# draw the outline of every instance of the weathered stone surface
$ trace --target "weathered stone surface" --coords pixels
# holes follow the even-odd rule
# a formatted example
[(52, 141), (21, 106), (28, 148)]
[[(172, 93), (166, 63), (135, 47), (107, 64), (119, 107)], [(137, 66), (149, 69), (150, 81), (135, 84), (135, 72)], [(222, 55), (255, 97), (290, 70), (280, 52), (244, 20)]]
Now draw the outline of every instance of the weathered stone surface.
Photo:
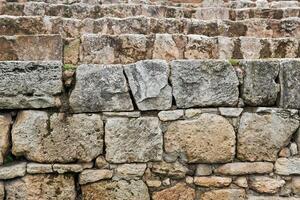
[(51, 175), (39, 174), (37, 175), (27, 175), (21, 178), (5, 182), (6, 199), (38, 199), (42, 200), (51, 199), (62, 199), (75, 200), (76, 196), (75, 183), (73, 176), (57, 175)]
[(62, 62), (32, 62), (10, 61), (6, 61), (0, 62), (0, 80), (1, 78), (0, 87), (0, 109), (34, 108), (40, 108), (55, 107), (60, 105), (60, 101), (57, 95), (61, 94), (62, 88)]
[(293, 193), (297, 195), (299, 198), (300, 194), (300, 177), (296, 176), (298, 177), (293, 177), (292, 180), (292, 189)]
[(277, 174), (284, 175), (300, 174), (300, 158), (278, 158), (276, 161), (275, 166), (275, 170)]
[(217, 200), (215, 199), (222, 200), (244, 200), (246, 199), (246, 195), (244, 190), (240, 189), (221, 189), (219, 190), (213, 190), (206, 192), (201, 195), (201, 200)]
[(299, 94), (300, 88), (300, 61), (294, 60), (290, 60), (292, 61), (285, 61), (281, 62), (280, 75), (281, 90), (280, 99), (280, 106), (287, 108), (291, 108), (300, 109), (300, 92)]
[(219, 115), (204, 113), (198, 119), (192, 120), (183, 120), (172, 122), (164, 135), (165, 149), (167, 153), (181, 153), (185, 154), (187, 158), (189, 163), (219, 163), (228, 162), (232, 160), (235, 154), (235, 133), (233, 128), (227, 120)]
[(231, 117), (239, 117), (243, 110), (243, 108), (231, 108), (221, 107), (218, 109), (220, 113), (222, 116)]
[(148, 187), (155, 188), (160, 187), (162, 184), (163, 183), (159, 180), (146, 180), (146, 183)]
[(72, 108), (74, 112), (86, 112), (109, 111), (124, 111), (133, 110), (133, 106), (129, 94), (125, 76), (121, 65), (81, 65), (77, 68), (76, 75), (76, 84), (74, 89), (71, 94), (69, 101)]
[(121, 164), (123, 165), (118, 165), (114, 172), (114, 179), (123, 179), (127, 180), (132, 179), (136, 179), (142, 177), (145, 172), (147, 165), (145, 164)]
[(185, 47), (184, 58), (187, 59), (209, 59), (218, 58), (218, 42), (217, 38), (215, 38), (199, 35), (188, 35), (187, 38), (187, 43)]
[(182, 117), (183, 117), (184, 113), (184, 111), (182, 110), (171, 110), (167, 111), (162, 111), (158, 113), (158, 116), (161, 121), (173, 121), (178, 119)]
[(15, 36), (11, 37), (5, 36), (1, 36), (0, 39), (1, 43), (0, 48), (0, 61), (9, 60), (31, 61), (38, 60), (51, 60), (62, 61), (62, 48), (63, 44), (60, 35), (33, 35), (35, 36), (27, 35), (21, 35), (19, 36)]
[(265, 193), (274, 194), (278, 192), (281, 187), (285, 184), (285, 181), (283, 180), (278, 179), (270, 178), (266, 176), (251, 176), (249, 180), (249, 186), (251, 189), (260, 193)]
[(19, 163), (15, 163), (3, 166), (0, 167), (0, 179), (3, 180), (10, 179), (18, 177), (24, 176), (26, 172), (26, 164), (25, 162), (21, 162)]
[(156, 34), (155, 39), (153, 50), (153, 58), (155, 59), (172, 60), (181, 58), (180, 52), (179, 48), (173, 38), (172, 35), (166, 34)]
[(270, 196), (250, 196), (249, 194), (248, 199), (249, 200), (297, 200), (300, 198), (294, 197), (286, 197)]
[(99, 156), (98, 156), (95, 161), (95, 166), (98, 168), (109, 168), (109, 163), (106, 161), (105, 156), (101, 156), (103, 155)]
[(227, 177), (222, 177), (212, 176), (210, 177), (194, 177), (194, 184), (199, 186), (206, 187), (225, 187), (230, 185), (232, 181), (232, 179)]
[(170, 108), (172, 104), (172, 89), (168, 83), (168, 78), (170, 71), (168, 65), (165, 61), (159, 60), (143, 60), (145, 61), (140, 61), (134, 64), (125, 66), (125, 72), (128, 79), (129, 85), (138, 108), (141, 110), (165, 110)]
[(243, 61), (239, 63), (244, 72), (244, 76), (243, 83), (241, 87), (242, 98), (247, 105), (254, 106), (271, 106), (276, 103), (277, 95), (280, 89), (278, 83), (276, 83), (276, 79), (279, 73), (279, 66), (280, 68), (279, 62), (267, 60), (268, 61), (257, 60), (253, 61)]
[(150, 200), (148, 189), (146, 185), (143, 181), (139, 180), (131, 180), (129, 181), (121, 180), (119, 181), (102, 181), (94, 183), (81, 186), (82, 192), (82, 196), (83, 200), (122, 200), (128, 199), (133, 200)]
[(113, 172), (112, 170), (102, 169), (89, 169), (85, 170), (79, 174), (79, 184), (83, 185), (84, 184), (90, 183), (105, 179), (109, 179), (112, 178), (113, 174)]
[(186, 108), (196, 106), (233, 106), (237, 105), (239, 92), (238, 91), (238, 80), (234, 70), (232, 66), (228, 62), (224, 61), (185, 61), (173, 61), (171, 64), (171, 79), (173, 87), (173, 94), (175, 98), (177, 106), (181, 108)]
[(153, 200), (190, 200), (194, 200), (195, 198), (195, 190), (184, 183), (179, 183), (174, 186), (170, 188), (168, 188), (158, 192), (154, 192), (153, 196), (152, 197)]
[(0, 182), (0, 199), (3, 200), (5, 199), (5, 193), (4, 182)]
[(116, 163), (133, 162), (140, 162), (157, 161), (161, 160), (162, 156), (162, 147), (163, 143), (162, 132), (160, 128), (160, 123), (157, 117), (142, 117), (138, 118), (134, 118), (130, 119), (126, 118), (108, 118), (105, 128), (106, 159), (110, 162)]
[(141, 112), (139, 111), (133, 111), (131, 112), (103, 112), (103, 116), (104, 118), (107, 117), (124, 117), (133, 118), (137, 118), (141, 116)]
[(248, 182), (246, 177), (238, 177), (235, 181), (234, 179), (234, 182), (237, 186), (245, 188), (249, 187), (248, 186)]
[(214, 170), (214, 172), (218, 174), (231, 175), (235, 175), (254, 174), (262, 174), (269, 173), (273, 172), (273, 168), (274, 168), (273, 164), (268, 162), (237, 162), (233, 163), (228, 163), (221, 166)]
[(57, 162), (66, 163), (78, 160), (84, 162), (89, 162), (103, 152), (103, 123), (99, 115), (94, 114), (90, 115), (83, 114), (79, 114), (68, 116), (62, 113), (55, 113), (49, 118), (47, 113), (43, 111), (27, 111), (20, 111), (12, 130), (12, 140), (13, 142), (12, 153), (18, 156), (24, 155), (29, 160), (46, 163)]
[(188, 172), (188, 168), (183, 165), (177, 161), (173, 163), (169, 163), (162, 161), (164, 162), (161, 162), (153, 163), (152, 168), (151, 167), (152, 172), (169, 177), (176, 178), (184, 178), (187, 172)]
[(49, 164), (33, 163), (28, 163), (27, 166), (27, 173), (32, 174), (48, 173), (52, 173), (53, 172), (52, 165), (53, 164)]
[(240, 123), (238, 133), (238, 139), (237, 154), (238, 158), (242, 160), (253, 161), (275, 161), (279, 152), (281, 148), (287, 145), (292, 135), (297, 129), (299, 125), (299, 121), (293, 117), (288, 115), (284, 115), (279, 113), (274, 112), (268, 113), (250, 113), (246, 112), (241, 116)]
[(212, 169), (211, 165), (205, 164), (198, 164), (196, 170), (195, 175), (198, 176), (206, 176), (212, 174)]
[(11, 115), (9, 114), (0, 114), (0, 164), (3, 164), (4, 158), (9, 149), (10, 145), (10, 129), (12, 121)]
[(83, 171), (84, 169), (88, 169), (93, 167), (93, 162), (88, 162), (90, 163), (86, 163), (70, 164), (53, 164), (53, 171), (58, 173), (61, 174), (69, 172), (72, 172), (77, 173)]

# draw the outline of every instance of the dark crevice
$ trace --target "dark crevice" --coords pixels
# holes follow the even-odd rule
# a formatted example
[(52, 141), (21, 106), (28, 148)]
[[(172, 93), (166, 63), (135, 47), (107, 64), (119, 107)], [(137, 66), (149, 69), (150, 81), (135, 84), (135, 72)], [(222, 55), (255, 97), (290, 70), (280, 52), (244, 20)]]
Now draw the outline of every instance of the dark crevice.
[(139, 110), (134, 97), (130, 87), (129, 84), (129, 82), (128, 77), (127, 77), (125, 72), (123, 68), (123, 73), (126, 80), (127, 85), (128, 89), (128, 94), (129, 92), (130, 97), (134, 110), (131, 111), (134, 111)]

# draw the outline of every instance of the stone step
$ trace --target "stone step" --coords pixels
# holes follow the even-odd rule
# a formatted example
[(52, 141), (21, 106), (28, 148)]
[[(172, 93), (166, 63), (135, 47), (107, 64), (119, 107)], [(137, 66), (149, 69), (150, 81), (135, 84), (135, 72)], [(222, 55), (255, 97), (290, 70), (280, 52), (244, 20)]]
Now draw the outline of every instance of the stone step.
[(35, 61), (40, 60), (47, 61), (45, 60), (52, 61), (50, 60), (62, 61), (63, 43), (62, 38), (58, 35), (18, 35), (16, 36), (0, 36), (0, 61), (18, 60), (21, 61)]
[(158, 5), (136, 4), (118, 4), (98, 5), (76, 4), (66, 5), (60, 4), (35, 3), (31, 2), (29, 3), (3, 3), (0, 7), (0, 14), (5, 15), (28, 16), (60, 16), (70, 18), (76, 18), (80, 19), (89, 18), (114, 17), (122, 18), (142, 15), (150, 17), (165, 18), (192, 18), (204, 20), (221, 19), (226, 19), (235, 20), (251, 18), (271, 18), (278, 19), (290, 17), (299, 17), (300, 7), (296, 7), (286, 8), (282, 7), (276, 8), (245, 8), (241, 9), (223, 8), (216, 7), (196, 8), (177, 7)]
[(215, 20), (207, 21), (192, 19), (188, 19), (184, 18), (180, 19), (172, 18), (166, 18), (162, 19), (145, 17), (141, 16), (125, 18), (116, 18), (106, 17), (99, 19), (88, 19), (80, 20), (57, 17), (49, 17), (45, 18), (41, 17), (32, 17), (0, 16), (0, 25), (2, 28), (0, 31), (0, 35), (47, 34), (59, 34), (64, 38), (76, 38), (85, 33), (106, 34), (114, 35), (123, 34), (146, 34), (157, 33), (180, 34), (193, 34), (211, 36), (216, 36), (237, 37), (241, 36), (256, 37), (271, 37), (275, 38), (280, 37), (300, 37), (300, 18), (290, 18), (278, 20), (258, 19), (251, 19), (238, 21), (224, 20)]
[(293, 38), (266, 38), (244, 37), (210, 37), (197, 35), (163, 34), (144, 35), (134, 34), (125, 34), (116, 36), (110, 35), (106, 35), (86, 34), (81, 37), (81, 42), (80, 63), (90, 63), (105, 64), (132, 63), (140, 60), (151, 59), (162, 59), (166, 60), (185, 59), (248, 59), (271, 58), (300, 58), (299, 45), (299, 39)]

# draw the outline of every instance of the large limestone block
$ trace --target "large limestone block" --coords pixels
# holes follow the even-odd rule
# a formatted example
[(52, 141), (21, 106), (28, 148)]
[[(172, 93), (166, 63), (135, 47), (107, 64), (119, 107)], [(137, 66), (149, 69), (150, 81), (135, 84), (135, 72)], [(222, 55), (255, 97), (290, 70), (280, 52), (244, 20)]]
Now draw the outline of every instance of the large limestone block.
[(152, 197), (153, 200), (190, 200), (194, 200), (196, 195), (195, 190), (184, 183), (179, 183), (174, 186), (163, 190), (158, 192), (154, 192), (153, 196)]
[(10, 145), (10, 128), (12, 123), (12, 119), (10, 114), (0, 114), (0, 164), (3, 164), (4, 158), (9, 149)]
[(4, 61), (0, 63), (0, 109), (10, 109), (33, 108), (40, 108), (55, 107), (60, 105), (60, 101), (58, 97), (62, 90), (62, 62), (32, 62), (10, 61)]
[(125, 76), (121, 65), (80, 65), (76, 71), (76, 84), (74, 89), (71, 94), (69, 101), (72, 108), (74, 112), (86, 112), (109, 111), (122, 111), (133, 110), (133, 106), (131, 101)]
[(0, 36), (0, 61), (11, 60), (29, 61), (38, 60), (54, 60), (58, 61), (62, 60), (62, 49), (63, 45), (62, 38), (58, 35), (21, 35), (17, 36)]
[(253, 113), (245, 112), (242, 116), (240, 122), (238, 133), (237, 155), (239, 159), (243, 160), (252, 161), (276, 161), (277, 155), (281, 148), (288, 144), (289, 141), (294, 132), (296, 131), (299, 125), (299, 121), (295, 117), (290, 115), (288, 110), (286, 115), (283, 109), (281, 114), (279, 109), (278, 112), (269, 112)]
[(20, 156), (24, 155), (29, 160), (48, 163), (56, 162), (65, 163), (77, 161), (89, 162), (103, 152), (103, 123), (99, 115), (94, 114), (90, 115), (82, 114), (78, 114), (70, 116), (66, 116), (62, 113), (55, 113), (49, 118), (47, 113), (43, 111), (21, 111), (18, 115), (12, 130), (12, 150), (13, 154)]
[(162, 132), (160, 128), (160, 123), (157, 117), (142, 117), (138, 118), (134, 118), (130, 119), (126, 118), (108, 118), (105, 128), (106, 159), (110, 162), (116, 163), (133, 162), (140, 162), (157, 161), (161, 160), (162, 156), (162, 147), (163, 143)]
[(148, 189), (146, 185), (143, 181), (139, 180), (131, 180), (129, 181), (121, 180), (119, 181), (102, 181), (94, 183), (81, 186), (82, 194), (82, 199), (85, 200), (124, 200), (150, 200)]
[(279, 62), (273, 61), (264, 61), (257, 60), (253, 61), (244, 61), (240, 63), (241, 66), (244, 72), (244, 76), (243, 83), (241, 87), (242, 98), (246, 104), (253, 106), (271, 106), (276, 103), (277, 95), (280, 89), (278, 83), (276, 83), (276, 79), (279, 73)]
[(300, 61), (292, 60), (288, 61), (284, 61), (281, 63), (280, 76), (281, 89), (280, 100), (280, 106), (287, 108), (291, 108), (300, 109)]
[(5, 182), (6, 199), (11, 200), (19, 200), (24, 199), (29, 200), (33, 200), (40, 199), (38, 200), (58, 199), (75, 200), (76, 196), (75, 184), (74, 177), (65, 175), (57, 175), (41, 174), (36, 175), (27, 175), (24, 177)]
[(224, 118), (218, 115), (205, 113), (201, 115), (198, 119), (192, 120), (183, 120), (172, 122), (167, 129), (166, 133), (164, 135), (165, 149), (167, 153), (181, 153), (185, 154), (189, 163), (220, 163), (229, 162), (233, 160), (235, 153), (235, 133), (233, 128), (228, 121)]
[(173, 61), (171, 64), (171, 79), (173, 87), (173, 94), (176, 101), (176, 105), (181, 108), (186, 108), (196, 106), (234, 106), (237, 104), (239, 95), (238, 86), (239, 82), (234, 69), (228, 62), (224, 61), (201, 61), (197, 60), (187, 61), (182, 60), (180, 61)]
[(136, 103), (140, 110), (165, 110), (170, 108), (172, 104), (172, 89), (168, 83), (168, 78), (170, 71), (168, 65), (165, 61), (159, 60), (147, 60), (143, 61), (140, 61), (135, 64), (126, 66), (125, 69), (126, 75), (128, 78), (129, 85)]

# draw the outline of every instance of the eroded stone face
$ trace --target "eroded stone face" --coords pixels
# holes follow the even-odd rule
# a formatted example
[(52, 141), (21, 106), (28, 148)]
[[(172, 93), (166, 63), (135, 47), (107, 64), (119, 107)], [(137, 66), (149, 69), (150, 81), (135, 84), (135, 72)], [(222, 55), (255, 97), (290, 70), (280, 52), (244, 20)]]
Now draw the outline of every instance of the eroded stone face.
[(126, 199), (135, 200), (150, 200), (149, 194), (148, 193), (148, 189), (146, 185), (143, 181), (139, 180), (131, 180), (129, 181), (121, 180), (119, 181), (102, 181), (94, 183), (81, 186), (82, 192), (82, 196), (83, 200), (122, 200)]
[(73, 177), (68, 175), (58, 175), (41, 174), (37, 175), (27, 175), (21, 178), (20, 178), (5, 182), (6, 199), (26, 199), (31, 200), (38, 199), (42, 200), (53, 199), (62, 199), (75, 200), (76, 197), (75, 182)]
[(120, 118), (108, 118), (105, 128), (106, 159), (110, 162), (116, 163), (133, 162), (140, 162), (157, 161), (161, 160), (162, 156), (162, 147), (163, 143), (162, 134), (160, 127), (160, 123), (157, 117), (141, 117), (136, 119)]
[(252, 106), (271, 106), (276, 103), (277, 95), (279, 91), (279, 84), (275, 82), (279, 72), (279, 62), (273, 61), (261, 61), (257, 60), (255, 61), (244, 61), (240, 63), (241, 66), (244, 71), (244, 77), (242, 87), (242, 97), (245, 103)]
[(103, 152), (103, 123), (99, 115), (94, 114), (90, 115), (82, 114), (78, 114), (70, 116), (67, 116), (62, 113), (55, 113), (49, 118), (47, 113), (43, 111), (21, 111), (18, 116), (12, 130), (12, 141), (13, 145), (12, 150), (13, 154), (19, 156), (24, 155), (29, 160), (48, 163), (56, 162), (65, 163), (72, 162), (77, 160), (85, 162), (89, 162)]
[(145, 60), (132, 65), (125, 66), (125, 72), (128, 79), (129, 85), (136, 103), (140, 110), (162, 110), (169, 109), (172, 104), (172, 88), (169, 86), (168, 81), (169, 72), (170, 72), (168, 65), (165, 61), (159, 60)]
[(240, 189), (222, 189), (218, 190), (213, 190), (206, 192), (201, 195), (201, 199), (206, 200), (213, 200), (217, 199), (224, 200), (245, 200), (246, 198), (246, 194), (244, 190)]
[(9, 109), (32, 108), (40, 108), (55, 107), (60, 105), (60, 101), (58, 97), (62, 90), (62, 62), (31, 62), (9, 61), (4, 61), (0, 63), (0, 109)]
[(252, 113), (246, 112), (242, 114), (240, 122), (238, 133), (237, 155), (239, 159), (243, 160), (252, 161), (276, 161), (277, 155), (281, 148), (287, 145), (292, 135), (297, 129), (299, 125), (299, 121), (293, 117), (288, 114), (286, 115), (274, 112), (256, 113)]
[(291, 174), (299, 175), (300, 173), (300, 158), (280, 158), (276, 160), (275, 166), (275, 170), (277, 174), (284, 175), (293, 175)]
[(9, 149), (10, 145), (10, 128), (12, 121), (11, 115), (9, 114), (0, 114), (0, 164), (2, 164), (4, 160), (4, 157)]
[(218, 115), (205, 113), (201, 115), (198, 119), (192, 120), (182, 120), (171, 123), (168, 128), (164, 136), (165, 148), (166, 152), (171, 153), (176, 153), (180, 154), (182, 153), (186, 156), (189, 163), (217, 163), (230, 162), (233, 158), (235, 154), (235, 133), (233, 128), (228, 121), (224, 118)]
[(121, 65), (81, 65), (77, 68), (76, 75), (76, 84), (74, 89), (71, 94), (69, 101), (72, 108), (74, 112), (86, 112), (109, 111), (124, 111), (133, 110), (133, 106), (129, 94), (125, 76)]
[(193, 200), (195, 199), (195, 190), (184, 183), (179, 183), (174, 186), (163, 190), (158, 192), (155, 192), (152, 197), (153, 199), (154, 200)]
[(173, 94), (175, 98), (177, 106), (181, 108), (185, 108), (197, 106), (233, 106), (237, 105), (239, 92), (238, 89), (238, 80), (235, 72), (233, 67), (229, 63), (225, 61), (198, 61), (194, 60), (192, 61), (173, 61), (171, 64), (171, 79), (173, 87)]
[(300, 107), (300, 62), (295, 60), (293, 61), (285, 61), (281, 63), (280, 75), (281, 89), (280, 102), (280, 106), (287, 108), (292, 108), (299, 109)]
[(274, 194), (278, 192), (281, 187), (285, 184), (285, 180), (270, 178), (266, 176), (251, 176), (249, 180), (249, 187), (254, 190), (260, 193), (265, 193)]

